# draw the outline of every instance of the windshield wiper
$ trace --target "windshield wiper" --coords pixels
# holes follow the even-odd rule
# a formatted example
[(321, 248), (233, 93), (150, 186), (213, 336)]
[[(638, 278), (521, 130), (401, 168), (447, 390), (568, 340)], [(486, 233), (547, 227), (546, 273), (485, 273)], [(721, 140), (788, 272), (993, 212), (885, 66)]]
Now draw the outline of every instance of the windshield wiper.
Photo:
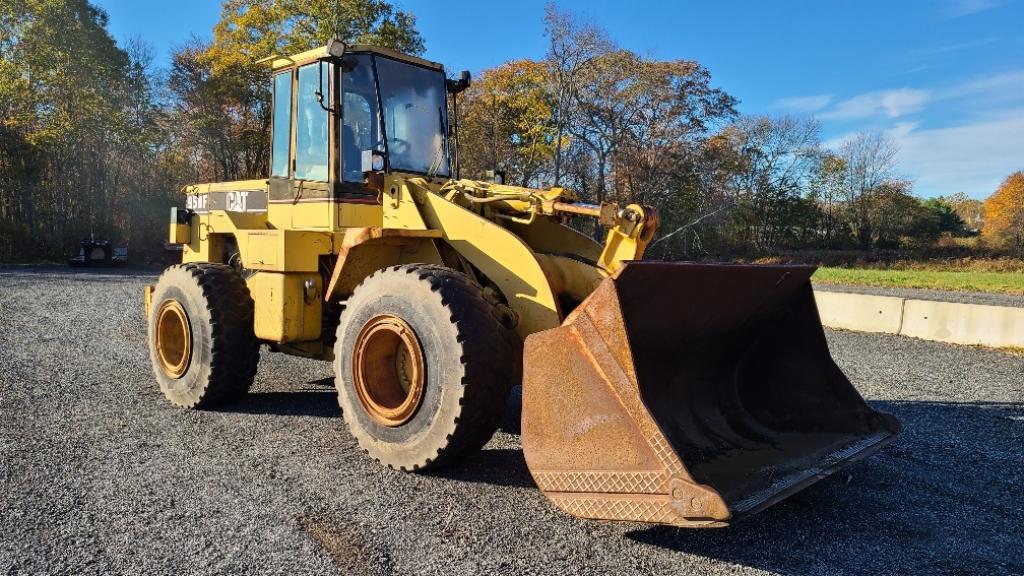
[(433, 178), (444, 162), (444, 153), (446, 138), (444, 122), (444, 111), (443, 107), (439, 107), (439, 132), (441, 136), (439, 144), (435, 152), (429, 169), (428, 170), (428, 177)]

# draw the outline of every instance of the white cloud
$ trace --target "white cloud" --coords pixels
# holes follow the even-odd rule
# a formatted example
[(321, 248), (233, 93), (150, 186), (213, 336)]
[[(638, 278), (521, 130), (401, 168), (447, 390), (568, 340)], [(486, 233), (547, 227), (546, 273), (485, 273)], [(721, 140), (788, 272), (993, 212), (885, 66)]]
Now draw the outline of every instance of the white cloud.
[(921, 111), (932, 95), (928, 90), (921, 90), (904, 88), (899, 89), (870, 92), (858, 95), (838, 103), (831, 109), (819, 115), (822, 119), (837, 120), (864, 119), (883, 115), (889, 118), (896, 118)]
[(927, 65), (920, 65), (908, 69), (890, 74), (890, 76), (897, 76), (914, 74), (920, 72), (933, 68), (933, 66)]
[(906, 137), (917, 128), (921, 124), (918, 122), (901, 122), (886, 131), (886, 133), (889, 137), (894, 139), (895, 141), (899, 141)]
[(962, 43), (942, 45), (920, 51), (920, 54), (928, 56), (947, 54), (972, 49), (989, 45), (994, 43), (999, 42), (1000, 38), (994, 37), (989, 37)]
[(799, 96), (780, 99), (775, 103), (775, 107), (805, 114), (816, 112), (826, 107), (833, 100), (833, 95), (828, 94), (824, 95)]
[[(1018, 136), (1024, 132), (1024, 109), (1009, 109), (996, 112), (982, 119), (943, 128), (919, 129), (920, 122), (899, 122), (883, 131), (899, 148), (896, 169), (899, 174), (914, 181), (915, 194), (928, 197), (964, 192), (980, 200), (991, 194), (1007, 175), (1015, 171), (1024, 169), (1024, 140)], [(843, 144), (856, 136), (857, 132), (849, 132), (825, 141), (822, 145), (831, 150), (839, 150)]]
[(1007, 100), (1024, 99), (1024, 70), (1018, 70), (996, 75), (976, 78), (965, 83), (950, 87), (940, 92), (937, 96), (944, 99), (983, 97), (990, 99)]
[(999, 6), (1002, 2), (995, 0), (956, 0), (946, 7), (945, 14), (947, 18), (957, 18), (986, 11)]
[(949, 127), (918, 130), (914, 124), (900, 124), (887, 132), (900, 148), (899, 170), (915, 180), (915, 191), (924, 196), (946, 195), (961, 191), (978, 198), (990, 195), (1007, 175), (1024, 167), (1024, 109), (1006, 109), (981, 120)]
[[(977, 198), (988, 197), (1008, 174), (1024, 167), (1024, 68), (960, 81), (931, 91), (905, 89), (865, 93), (837, 103), (818, 116), (823, 119), (860, 121), (842, 126), (856, 131), (843, 133), (824, 142), (825, 147), (835, 150), (861, 130), (883, 130), (900, 149), (896, 168), (900, 174), (915, 181), (915, 192), (923, 196), (947, 195), (961, 191)], [(905, 117), (922, 109), (927, 103), (931, 113), (926, 117)], [(950, 125), (933, 127), (938, 122)], [(949, 123), (948, 118), (960, 119)]]

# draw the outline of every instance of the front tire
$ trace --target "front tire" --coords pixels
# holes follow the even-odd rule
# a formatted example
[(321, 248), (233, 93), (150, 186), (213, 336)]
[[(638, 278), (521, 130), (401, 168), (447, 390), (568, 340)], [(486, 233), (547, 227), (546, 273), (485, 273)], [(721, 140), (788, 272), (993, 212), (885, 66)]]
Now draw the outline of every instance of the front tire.
[(358, 286), (347, 302), (338, 327), (334, 361), (339, 400), (347, 426), (364, 451), (383, 464), (405, 471), (425, 470), (446, 465), (485, 445), (501, 422), (509, 389), (520, 380), (521, 344), (516, 334), (502, 323), (502, 315), (493, 301), (487, 299), (482, 288), (462, 273), (436, 265), (416, 264), (393, 267), (373, 273)]
[(148, 325), (148, 343), (153, 370), (162, 392), (172, 404), (187, 408), (206, 408), (226, 404), (239, 399), (247, 393), (254, 379), (259, 358), (259, 344), (253, 332), (254, 306), (245, 281), (237, 271), (227, 265), (208, 263), (192, 263), (172, 266), (161, 275), (153, 292)]

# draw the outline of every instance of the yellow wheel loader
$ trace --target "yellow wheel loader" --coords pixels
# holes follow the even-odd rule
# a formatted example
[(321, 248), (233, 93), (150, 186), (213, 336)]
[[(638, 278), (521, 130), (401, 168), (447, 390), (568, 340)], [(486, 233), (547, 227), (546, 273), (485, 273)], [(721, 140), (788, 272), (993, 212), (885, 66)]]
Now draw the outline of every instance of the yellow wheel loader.
[[(658, 228), (657, 214), (650, 206), (588, 205), (564, 188), (532, 189), (458, 178), (457, 159), (450, 147), (448, 101), (469, 84), (469, 75), (447, 80), (442, 65), (377, 47), (331, 42), (328, 46), (288, 57), (269, 57), (273, 95), (270, 178), (187, 186), (184, 207), (171, 210), (170, 242), (184, 244), (183, 264), (170, 267), (146, 293), (148, 339), (154, 373), (165, 396), (178, 407), (203, 408), (239, 399), (252, 385), (261, 345), (280, 352), (333, 362), (340, 406), (349, 430), (369, 456), (393, 468), (417, 472), (450, 463), (485, 444), (499, 425), (510, 388), (522, 384), (522, 445), (534, 482), (558, 508), (579, 517), (695, 526), (723, 526), (757, 512), (883, 446), (899, 433), (900, 422), (869, 407), (831, 359), (809, 281), (814, 268), (642, 262), (642, 254)], [(566, 225), (570, 218), (593, 218), (607, 233), (602, 245)]]

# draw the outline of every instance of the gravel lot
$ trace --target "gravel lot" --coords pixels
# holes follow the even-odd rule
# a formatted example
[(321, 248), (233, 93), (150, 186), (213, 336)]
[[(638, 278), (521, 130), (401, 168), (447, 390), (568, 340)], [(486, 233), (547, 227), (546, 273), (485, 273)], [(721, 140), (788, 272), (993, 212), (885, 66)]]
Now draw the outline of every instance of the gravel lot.
[(595, 574), (1024, 574), (1024, 357), (889, 336), (836, 332), (828, 334), (834, 355), (863, 394), (879, 408), (898, 414), (906, 426), (902, 438), (867, 460), (730, 529), (703, 531), (577, 520), (557, 512), (532, 485), (516, 436), (500, 432), (484, 451), (459, 468), (436, 475), (408, 475), (381, 469), (356, 450), (339, 415), (327, 364), (264, 353), (253, 395), (241, 405), (217, 413), (175, 410), (162, 399), (151, 375), (144, 339), (142, 287), (154, 278), (144, 273), (96, 273), (22, 269), (0, 271), (0, 569), (9, 574)]

